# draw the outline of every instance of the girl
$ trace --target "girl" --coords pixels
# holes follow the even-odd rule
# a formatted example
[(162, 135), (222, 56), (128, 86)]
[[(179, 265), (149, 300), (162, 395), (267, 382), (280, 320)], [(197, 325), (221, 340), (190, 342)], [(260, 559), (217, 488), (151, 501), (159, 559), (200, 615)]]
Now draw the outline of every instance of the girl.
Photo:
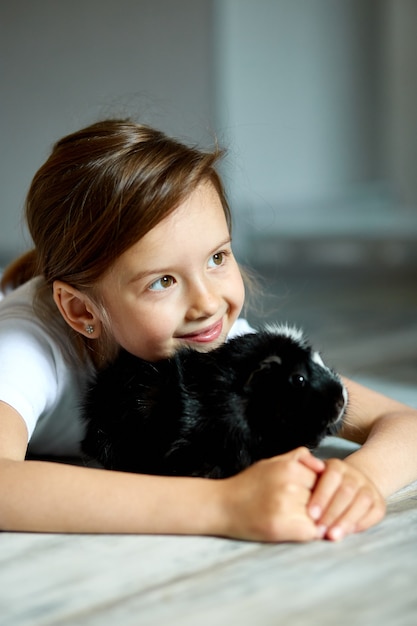
[(303, 448), (257, 463), (237, 476), (222, 480), (140, 475), (27, 459), (27, 452), (41, 456), (77, 454), (82, 432), (78, 411), (80, 395), (93, 371), (112, 359), (120, 346), (143, 358), (154, 361), (185, 345), (201, 351), (211, 350), (233, 334), (245, 332), (247, 324), (239, 318), (245, 296), (242, 277), (232, 252), (230, 231), (231, 219), (222, 184), (215, 168), (219, 153), (205, 153), (184, 145), (155, 130), (124, 120), (108, 120), (93, 125), (60, 140), (33, 180), (27, 199), (26, 218), (36, 248), (5, 270), (2, 286), (7, 293), (0, 305), (0, 529), (13, 531), (207, 534), (266, 541), (336, 539), (368, 528), (384, 517), (384, 497), (416, 478), (417, 411), (346, 380), (351, 402), (343, 436), (364, 445), (344, 461), (334, 459), (325, 463)]

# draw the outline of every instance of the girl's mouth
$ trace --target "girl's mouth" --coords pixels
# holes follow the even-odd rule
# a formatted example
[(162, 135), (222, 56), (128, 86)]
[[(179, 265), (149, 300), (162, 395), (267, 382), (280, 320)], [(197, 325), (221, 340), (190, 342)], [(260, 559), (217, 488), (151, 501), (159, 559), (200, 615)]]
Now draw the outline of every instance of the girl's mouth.
[(224, 321), (220, 320), (209, 327), (197, 332), (188, 334), (180, 338), (188, 342), (207, 343), (214, 341), (220, 337), (223, 327), (223, 322)]

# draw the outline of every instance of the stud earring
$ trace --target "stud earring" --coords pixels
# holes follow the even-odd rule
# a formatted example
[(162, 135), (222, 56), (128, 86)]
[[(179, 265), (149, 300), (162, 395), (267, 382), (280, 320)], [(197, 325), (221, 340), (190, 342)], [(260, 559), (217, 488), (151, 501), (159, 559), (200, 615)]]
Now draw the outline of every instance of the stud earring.
[(94, 331), (94, 327), (90, 324), (86, 326), (85, 329), (88, 334), (92, 334)]

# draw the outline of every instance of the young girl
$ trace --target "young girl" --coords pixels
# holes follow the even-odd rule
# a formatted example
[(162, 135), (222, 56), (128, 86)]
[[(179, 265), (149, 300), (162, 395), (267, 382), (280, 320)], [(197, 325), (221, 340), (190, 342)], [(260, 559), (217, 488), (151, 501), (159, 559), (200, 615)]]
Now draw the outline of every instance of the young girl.
[(151, 361), (167, 356), (184, 344), (200, 351), (210, 351), (234, 334), (245, 332), (249, 326), (239, 318), (244, 299), (243, 279), (232, 253), (229, 210), (215, 165), (220, 155), (189, 148), (155, 130), (124, 120), (105, 120), (60, 140), (34, 179), (27, 198), (26, 219), (36, 248), (6, 270), (2, 279), (5, 296), (0, 304), (0, 529), (12, 531), (206, 534), (267, 541), (333, 539), (366, 529), (381, 520), (385, 512), (384, 497), (417, 477), (417, 411), (346, 380), (351, 403), (342, 436), (364, 445), (344, 461), (333, 459), (325, 463), (303, 448), (257, 463), (236, 476), (224, 480), (138, 475), (37, 460), (27, 460), (27, 451), (38, 456), (77, 454), (82, 433), (79, 410), (80, 395), (94, 370), (109, 362), (120, 347)]

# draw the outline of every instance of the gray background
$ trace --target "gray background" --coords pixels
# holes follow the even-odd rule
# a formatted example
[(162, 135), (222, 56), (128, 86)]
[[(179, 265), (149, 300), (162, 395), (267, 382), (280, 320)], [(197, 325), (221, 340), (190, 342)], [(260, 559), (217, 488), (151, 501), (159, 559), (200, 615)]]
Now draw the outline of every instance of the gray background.
[(323, 251), (322, 240), (344, 244), (327, 248), (327, 262), (343, 264), (367, 262), (368, 242), (383, 241), (383, 262), (397, 264), (413, 261), (417, 226), (417, 125), (417, 3), (413, 0), (35, 0), (0, 0), (1, 113), (0, 118), (0, 262), (6, 262), (29, 245), (20, 216), (30, 179), (46, 157), (53, 142), (63, 135), (106, 115), (133, 115), (182, 138), (208, 146), (216, 139), (230, 150), (222, 168), (235, 214), (236, 247), (241, 258), (256, 263), (289, 263), (300, 250), (294, 243), (316, 241), (312, 255), (317, 260)]

